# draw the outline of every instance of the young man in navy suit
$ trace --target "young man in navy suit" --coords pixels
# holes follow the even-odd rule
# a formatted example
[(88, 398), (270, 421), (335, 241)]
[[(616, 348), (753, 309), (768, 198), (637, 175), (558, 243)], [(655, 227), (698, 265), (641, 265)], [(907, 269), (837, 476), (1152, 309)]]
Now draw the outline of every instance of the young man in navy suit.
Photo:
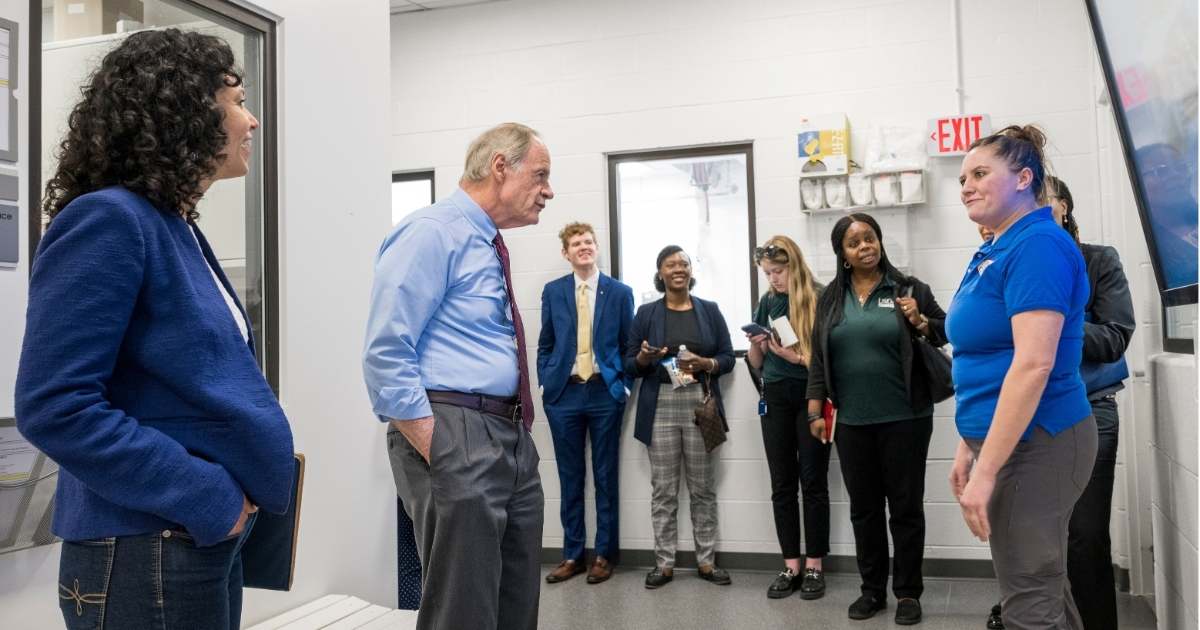
[(595, 559), (586, 579), (591, 585), (608, 580), (619, 554), (618, 457), (622, 421), (630, 381), (625, 378), (620, 360), (633, 318), (634, 306), (632, 290), (626, 285), (600, 272), (596, 264), (597, 247), (592, 226), (574, 221), (560, 231), (563, 257), (572, 264), (573, 273), (546, 284), (542, 296), (542, 324), (538, 347), (537, 369), (543, 402), (551, 430), (561, 486), (561, 515), (564, 531), (564, 561), (545, 578), (548, 583), (562, 582), (584, 571), (585, 525), (584, 521), (585, 435), (590, 434), (596, 501)]

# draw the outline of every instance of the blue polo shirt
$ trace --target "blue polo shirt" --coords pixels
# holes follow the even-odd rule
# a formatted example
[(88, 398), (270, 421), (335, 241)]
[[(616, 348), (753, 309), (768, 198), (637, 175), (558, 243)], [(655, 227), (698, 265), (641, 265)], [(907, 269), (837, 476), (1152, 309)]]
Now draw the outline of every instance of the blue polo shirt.
[(1002, 385), (1014, 357), (1014, 345), (1010, 318), (1019, 313), (1046, 309), (1062, 313), (1065, 319), (1052, 371), (1032, 420), (1021, 439), (1028, 440), (1037, 425), (1054, 435), (1072, 426), (1092, 414), (1078, 369), (1082, 358), (1084, 309), (1090, 292), (1083, 255), (1068, 233), (1054, 222), (1049, 206), (1022, 217), (998, 238), (985, 242), (974, 256), (946, 315), (946, 334), (953, 347), (953, 375), (957, 407), (955, 420), (959, 433), (966, 438), (985, 439), (990, 427)]

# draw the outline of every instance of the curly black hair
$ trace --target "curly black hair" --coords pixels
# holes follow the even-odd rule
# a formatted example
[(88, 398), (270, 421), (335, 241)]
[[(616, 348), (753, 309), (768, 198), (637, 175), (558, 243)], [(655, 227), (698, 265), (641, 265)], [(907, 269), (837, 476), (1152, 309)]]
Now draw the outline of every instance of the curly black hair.
[(103, 57), (98, 68), (81, 88), (81, 99), (68, 116), (68, 130), (56, 153), (57, 170), (46, 185), (43, 210), (51, 220), (76, 197), (116, 184), (144, 197), (162, 212), (197, 219), (196, 205), (203, 193), (201, 181), (212, 176), (226, 156), (222, 155), (228, 139), (223, 127), (224, 113), (215, 96), (221, 88), (241, 86), (243, 75), (227, 42), (215, 36), (173, 29), (137, 31)]

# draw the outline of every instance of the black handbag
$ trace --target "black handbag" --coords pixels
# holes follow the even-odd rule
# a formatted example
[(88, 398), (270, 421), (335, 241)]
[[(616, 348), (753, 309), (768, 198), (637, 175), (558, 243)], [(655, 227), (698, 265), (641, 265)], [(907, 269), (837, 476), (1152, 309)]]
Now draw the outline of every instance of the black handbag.
[[(952, 360), (945, 352), (931, 344), (917, 332), (913, 330), (912, 339), (914, 355), (914, 362), (919, 361), (924, 368), (931, 397), (934, 403), (938, 403), (953, 397), (955, 393), (952, 376)], [(905, 297), (911, 297), (912, 287), (908, 286), (905, 292)]]
[(914, 354), (918, 357), (924, 367), (931, 396), (934, 403), (939, 403), (954, 396), (954, 389), (952, 377), (952, 360), (940, 349), (935, 347), (917, 333), (913, 338)]

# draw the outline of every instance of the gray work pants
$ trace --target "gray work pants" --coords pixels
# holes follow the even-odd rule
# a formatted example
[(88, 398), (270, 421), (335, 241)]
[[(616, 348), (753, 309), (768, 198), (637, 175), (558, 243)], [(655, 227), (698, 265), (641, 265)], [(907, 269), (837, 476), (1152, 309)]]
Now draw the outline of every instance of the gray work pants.
[[(988, 518), (991, 526), (990, 547), (1000, 588), (1004, 626), (1011, 630), (1082, 630), (1083, 626), (1071, 593), (1067, 573), (1068, 525), (1074, 506), (1090, 479), (1097, 451), (1097, 431), (1094, 416), (1089, 417), (1054, 436), (1039, 426), (1035, 428), (1030, 440), (1020, 442), (999, 472), (988, 508)], [(983, 440), (966, 439), (967, 444), (978, 458)]]
[(424, 579), (417, 630), (497, 629), (530, 630), (537, 628), (544, 501), (538, 466), (539, 458), (531, 435), (510, 419), (446, 404), (432, 404), (436, 424), (431, 442), (431, 467), (393, 425), (388, 432), (389, 455), (397, 490), (413, 523)]

